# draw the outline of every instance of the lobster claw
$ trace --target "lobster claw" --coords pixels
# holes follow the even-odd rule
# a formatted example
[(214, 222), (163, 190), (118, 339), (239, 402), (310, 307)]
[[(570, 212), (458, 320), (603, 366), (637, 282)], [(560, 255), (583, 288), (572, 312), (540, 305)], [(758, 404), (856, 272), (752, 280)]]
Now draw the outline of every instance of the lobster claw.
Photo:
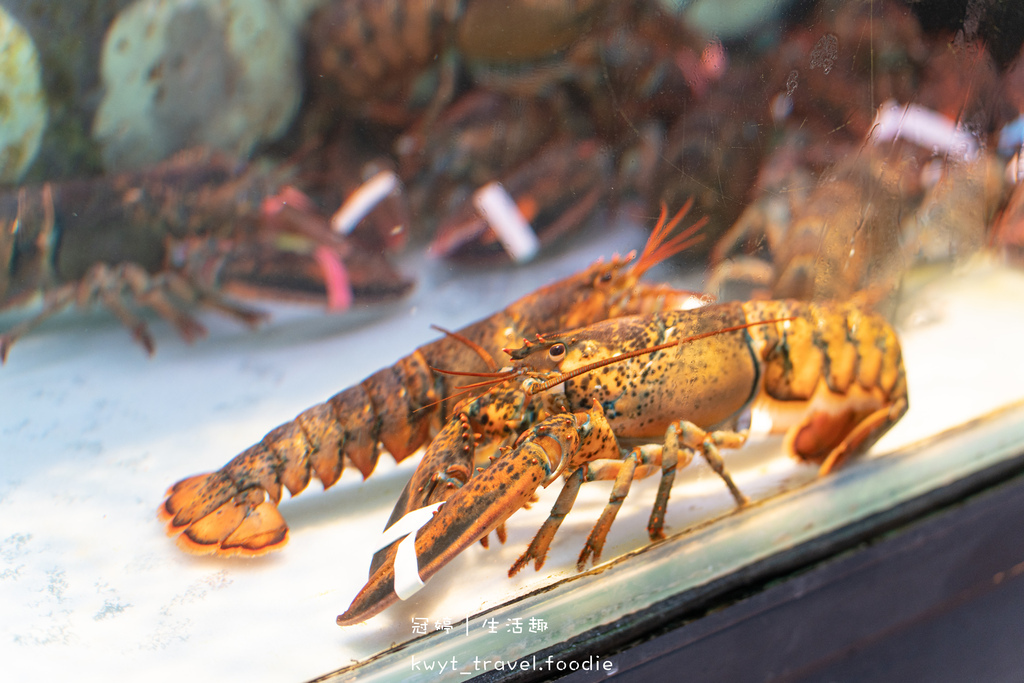
[(457, 555), (493, 531), (515, 512), (531, 501), (537, 489), (550, 484), (563, 470), (577, 468), (581, 460), (602, 457), (618, 449), (600, 404), (595, 403), (591, 411), (551, 416), (520, 436), (513, 449), (504, 453), (498, 462), (484, 470), (455, 492), (421, 528), (381, 551), (382, 557), (364, 587), (355, 598), (347, 611), (336, 619), (341, 627), (361, 622), (379, 613), (397, 601), (412, 596), (430, 578)]
[[(434, 255), (462, 259), (507, 259), (510, 255), (516, 260), (528, 260), (535, 250), (538, 242), (547, 243), (578, 227), (591, 217), (606, 194), (612, 175), (611, 157), (606, 149), (594, 139), (580, 141), (556, 140), (539, 152), (536, 157), (503, 179), (499, 187), (496, 183), (485, 185), (478, 193), (473, 206), (468, 204), (441, 224), (429, 251)], [(514, 205), (507, 222), (512, 224), (506, 227), (504, 205)], [(519, 234), (521, 222), (533, 233), (526, 238)], [(505, 198), (492, 209), (486, 198)], [(518, 248), (525, 241), (531, 245), (532, 250)]]
[(560, 429), (547, 426), (541, 431), (535, 428), (522, 437), (515, 448), (501, 457), (501, 462), (485, 469), (452, 495), (424, 526), (384, 550), (367, 583), (355, 598), (347, 611), (336, 619), (341, 627), (361, 622), (379, 613), (397, 601), (411, 596), (433, 575), (460, 553), (493, 531), (516, 511), (531, 501), (536, 490), (552, 481), (552, 474), (564, 468), (567, 461), (578, 450), (580, 439), (579, 424), (590, 425), (589, 415), (583, 413), (561, 415), (546, 421), (558, 420)]
[[(383, 550), (383, 559), (345, 613), (336, 618), (341, 627), (361, 622), (379, 613), (400, 599), (408, 598), (444, 566), (460, 553), (493, 531), (513, 513), (530, 502), (535, 491), (550, 474), (550, 466), (546, 458), (522, 457), (513, 466), (511, 475), (496, 467), (489, 468), (455, 493), (424, 526)], [(506, 487), (500, 479), (511, 478)]]
[(389, 300), (405, 295), (413, 285), (393, 267), (379, 248), (366, 244), (361, 240), (332, 232), (327, 220), (309, 204), (310, 200), (297, 191), (285, 189), (278, 197), (265, 199), (259, 234), (243, 240), (205, 239), (191, 238), (177, 243), (172, 255), (172, 264), (191, 273), (205, 287), (244, 298), (266, 298), (327, 304), (331, 310), (345, 310), (356, 300), (363, 302)]
[[(410, 482), (403, 489), (385, 529), (386, 534), (416, 510), (444, 501), (469, 480), (473, 470), (475, 448), (473, 432), (465, 415), (459, 415), (449, 421), (428, 447)], [(370, 568), (371, 576), (384, 563), (389, 546), (384, 546), (373, 557)]]

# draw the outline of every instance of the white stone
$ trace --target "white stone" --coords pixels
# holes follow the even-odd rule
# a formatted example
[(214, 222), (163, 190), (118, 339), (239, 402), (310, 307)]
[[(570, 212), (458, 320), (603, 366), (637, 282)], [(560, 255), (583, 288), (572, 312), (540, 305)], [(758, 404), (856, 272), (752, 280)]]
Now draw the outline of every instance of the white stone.
[(47, 119), (47, 111), (42, 83), (38, 50), (24, 27), (0, 7), (0, 74), (4, 74), (0, 81), (0, 183), (13, 183), (18, 181), (37, 155)]
[(94, 120), (93, 137), (102, 145), (104, 162), (111, 171), (155, 163), (180, 150), (195, 146), (213, 147), (244, 158), (258, 142), (270, 140), (284, 132), (295, 114), (301, 95), (299, 53), (294, 24), (281, 14), (277, 4), (266, 0), (140, 0), (120, 13), (106, 35), (101, 56), (101, 77), (106, 93)]

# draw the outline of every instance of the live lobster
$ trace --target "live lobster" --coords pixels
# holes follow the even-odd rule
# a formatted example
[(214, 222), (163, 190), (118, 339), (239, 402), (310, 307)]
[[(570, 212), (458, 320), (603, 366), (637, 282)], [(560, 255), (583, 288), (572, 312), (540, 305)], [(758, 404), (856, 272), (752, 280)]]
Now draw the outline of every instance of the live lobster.
[[(579, 558), (578, 569), (599, 558), (608, 531), (633, 479), (661, 472), (662, 478), (647, 529), (652, 540), (662, 539), (665, 512), (676, 470), (687, 465), (697, 451), (717, 470), (741, 506), (746, 499), (731, 480), (718, 449), (742, 447), (748, 434), (730, 429), (731, 421), (747, 410), (761, 415), (757, 423), (784, 435), (784, 450), (796, 458), (818, 464), (823, 476), (864, 451), (904, 415), (908, 406), (906, 379), (897, 335), (886, 321), (857, 303), (808, 304), (790, 300), (712, 305), (696, 310), (614, 318), (512, 350), (513, 370), (496, 379), (527, 376), (520, 390), (527, 398), (558, 387), (567, 412), (550, 416), (523, 433), (496, 461), (459, 486), (447, 487), (437, 513), (422, 527), (388, 546), (375, 560), (369, 581), (337, 621), (342, 626), (365, 621), (420, 586), (456, 555), (501, 526), (508, 517), (531, 500), (536, 490), (564, 474), (566, 482), (549, 518), (510, 572), (510, 576), (532, 560), (540, 568), (552, 538), (584, 482), (600, 479), (615, 481), (608, 505), (592, 531)], [(415, 556), (415, 570), (405, 562), (395, 563), (404, 547), (407, 557)], [(503, 385), (491, 391), (508, 392)]]
[(182, 547), (192, 552), (255, 555), (277, 548), (287, 541), (287, 525), (276, 508), (285, 486), (293, 496), (304, 490), (313, 475), (327, 488), (337, 482), (347, 462), (368, 477), (374, 469), (382, 446), (399, 462), (424, 446), (453, 412), (457, 388), (449, 376), (433, 372), (433, 368), (498, 369), (492, 358), (517, 339), (551, 328), (566, 329), (621, 315), (704, 304), (708, 299), (693, 293), (637, 282), (651, 266), (691, 244), (703, 220), (673, 236), (672, 232), (690, 207), (686, 206), (670, 221), (663, 215), (639, 259), (631, 255), (597, 263), (582, 272), (533, 292), (493, 315), (432, 342), (280, 426), (216, 472), (189, 477), (172, 486), (159, 514)]

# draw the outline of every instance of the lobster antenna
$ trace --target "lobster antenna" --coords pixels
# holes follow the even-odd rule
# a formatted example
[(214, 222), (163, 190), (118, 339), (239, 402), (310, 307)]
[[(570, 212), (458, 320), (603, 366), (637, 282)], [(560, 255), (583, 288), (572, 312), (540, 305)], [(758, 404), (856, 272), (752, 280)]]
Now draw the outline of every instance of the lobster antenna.
[[(682, 251), (691, 241), (687, 239), (694, 235), (693, 240), (699, 241), (704, 238), (704, 234), (697, 234), (708, 222), (708, 217), (704, 216), (695, 223), (681, 232), (670, 241), (663, 243), (657, 251), (652, 253), (649, 257), (661, 260)], [(691, 197), (681, 210), (674, 216), (667, 229), (666, 234), (675, 228), (684, 216), (688, 213), (694, 201)]]
[[(481, 346), (459, 333), (448, 330), (432, 323), (431, 328), (459, 341), (467, 346), (475, 352), (485, 363), (492, 371), (498, 371), (500, 367), (490, 354)], [(457, 374), (452, 372), (446, 374)]]
[(570, 379), (602, 367), (638, 356), (649, 354), (668, 348), (710, 337), (716, 335), (745, 329), (756, 326), (795, 320), (795, 315), (781, 318), (752, 322), (702, 333), (657, 345), (620, 354), (614, 357), (598, 360), (534, 385), (528, 389), (531, 394), (539, 393)]
[[(659, 217), (635, 266), (634, 267), (639, 270), (644, 271), (655, 263), (651, 258), (651, 254), (657, 250), (663, 243), (671, 229), (667, 221), (667, 205), (661, 201)], [(677, 216), (681, 213), (688, 210), (692, 204), (692, 198), (681, 209)]]
[(474, 372), (449, 370), (428, 366), (433, 371), (441, 374), (453, 376), (479, 377), (493, 379), (506, 379), (513, 376), (517, 373), (513, 370), (496, 372)]
[(701, 228), (709, 222), (706, 216), (682, 233), (672, 240), (673, 241), (662, 246), (658, 251), (650, 256), (653, 260), (651, 265), (658, 263), (676, 254), (681, 253), (690, 247), (704, 241), (705, 235), (701, 233), (687, 239), (688, 234), (691, 230)]
[(515, 373), (510, 372), (507, 375), (479, 382), (458, 386), (459, 390), (469, 390), (499, 385), (505, 382), (515, 376)]
[(649, 268), (671, 256), (676, 254), (704, 239), (704, 235), (694, 235), (709, 221), (706, 216), (670, 239), (668, 238), (692, 207), (695, 200), (691, 197), (671, 219), (667, 221), (667, 206), (662, 202), (659, 218), (643, 251), (634, 267), (639, 274), (646, 272)]
[[(452, 394), (446, 398), (442, 398), (415, 409), (412, 413), (415, 413), (440, 404), (446, 400), (454, 400), (471, 393), (478, 388), (494, 386), (500, 385), (512, 377), (514, 373), (510, 372), (505, 376), (498, 377), (498, 375), (503, 375), (506, 373), (495, 373), (495, 378), (482, 382), (460, 386), (458, 391)], [(438, 371), (444, 374), (463, 375), (470, 375), (473, 373), (461, 373), (453, 371)], [(435, 367), (431, 369), (437, 370)]]

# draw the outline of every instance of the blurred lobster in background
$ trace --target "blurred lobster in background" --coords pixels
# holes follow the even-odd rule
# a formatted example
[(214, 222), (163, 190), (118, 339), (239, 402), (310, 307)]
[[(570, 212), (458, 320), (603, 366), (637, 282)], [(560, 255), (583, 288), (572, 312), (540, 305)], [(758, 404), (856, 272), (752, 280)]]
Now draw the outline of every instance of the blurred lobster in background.
[[(615, 192), (619, 157), (638, 140), (635, 121), (655, 121), (665, 127), (689, 86), (671, 60), (686, 44), (686, 30), (650, 3), (554, 3), (525, 7), (478, 0), (470, 3), (327, 3), (308, 20), (310, 105), (290, 136), (248, 164), (196, 150), (154, 166), (85, 180), (58, 181), (8, 190), (1, 203), (7, 227), (0, 249), (5, 268), (0, 307), (17, 306), (38, 291), (47, 295), (41, 314), (3, 333), (4, 354), (14, 340), (66, 305), (100, 302), (115, 313), (150, 352), (154, 341), (132, 303), (155, 309), (190, 340), (203, 330), (184, 305), (195, 300), (216, 306), (251, 324), (258, 314), (225, 298), (233, 294), (294, 298), (316, 293), (336, 307), (402, 295), (410, 284), (390, 268), (380, 251), (396, 248), (422, 223), (443, 222), (433, 252), (483, 258), (507, 253), (488, 228), (495, 214), (483, 219), (473, 204), (480, 187), (513, 194), (515, 211), (546, 241), (580, 226)], [(393, 200), (383, 216), (378, 204), (385, 196)], [(295, 144), (301, 151), (281, 160)], [(417, 93), (426, 81), (426, 101)]]
[[(709, 254), (718, 235), (733, 229), (712, 254), (713, 267), (732, 259), (715, 281), (738, 277), (770, 296), (844, 297), (857, 288), (879, 284), (862, 269), (880, 253), (890, 262), (882, 280), (894, 280), (913, 254), (943, 250), (922, 220), (908, 225), (914, 245), (891, 250), (898, 231), (946, 169), (948, 156), (932, 154), (930, 143), (910, 154), (903, 134), (891, 136), (892, 150), (870, 145), (882, 101), (933, 110), (982, 144), (1021, 112), (1010, 87), (1022, 69), (1006, 68), (1019, 48), (1006, 39), (989, 49), (984, 15), (955, 34), (897, 0), (867, 4), (830, 0), (776, 8), (767, 27), (719, 36), (692, 12), (652, 0), (512, 4), (490, 0), (383, 3), (348, 0), (320, 4), (305, 21), (307, 101), (290, 132), (249, 164), (178, 159), (134, 172), (8, 190), (1, 204), (9, 227), (1, 247), (7, 267), (0, 306), (14, 306), (33, 291), (52, 291), (43, 317), (72, 301), (103, 300), (151, 346), (142, 324), (115, 290), (158, 307), (189, 338), (200, 330), (174, 299), (202, 298), (251, 322), (253, 315), (213, 292), (261, 289), (291, 298), (312, 286), (338, 305), (345, 300), (344, 272), (358, 301), (395, 296), (409, 287), (377, 253), (433, 233), (431, 254), (472, 259), (531, 258), (539, 247), (592, 221), (601, 207), (640, 201), (644, 213), (694, 197), (698, 213), (709, 217), (705, 242), (683, 256), (693, 261)], [(1003, 190), (985, 188), (984, 227), (1002, 200)], [(90, 245), (88, 223), (132, 246), (111, 250), (106, 235)], [(989, 240), (960, 234), (952, 251), (960, 255)], [(259, 215), (259, 204), (287, 188), (280, 211)], [(998, 176), (984, 169), (948, 164), (950, 175)], [(514, 248), (508, 230), (527, 232), (526, 246)], [(158, 190), (159, 182), (192, 184), (187, 191)], [(210, 279), (212, 252), (222, 265), (218, 284)], [(6, 333), (5, 345), (31, 327), (34, 320)], [(106, 196), (103, 213), (80, 195)], [(826, 273), (832, 284), (801, 285)], [(846, 218), (826, 224), (825, 211)], [(175, 202), (171, 219), (157, 214)], [(173, 246), (153, 237), (164, 232)], [(67, 216), (86, 216), (77, 226)]]
[[(402, 182), (407, 187), (413, 215), (426, 226), (437, 224), (432, 253), (471, 259), (509, 257), (499, 242), (502, 229), (481, 205), (480, 189), (500, 184), (543, 244), (585, 224), (599, 206), (631, 195), (658, 206), (656, 168), (668, 126), (693, 105), (695, 82), (705, 88), (723, 69), (721, 44), (698, 36), (653, 2), (560, 2), (515, 4), (479, 0), (467, 3), (433, 2), (405, 4), (399, 9), (374, 3), (329, 3), (310, 20), (310, 71), (316, 75), (306, 127), (326, 131), (339, 116), (353, 116), (397, 158)], [(703, 215), (714, 208), (698, 195), (696, 208)], [(703, 62), (699, 56), (706, 43), (716, 47)], [(693, 168), (690, 173), (717, 173), (721, 168)], [(698, 258), (707, 246), (688, 251), (688, 258)], [(682, 55), (689, 69), (678, 66)]]
[(41, 292), (45, 298), (41, 313), (0, 334), (0, 358), (5, 359), (13, 341), (68, 305), (102, 304), (118, 317), (150, 354), (155, 343), (136, 307), (149, 308), (173, 324), (187, 341), (206, 333), (187, 308), (193, 302), (215, 308), (253, 326), (263, 315), (228, 299), (229, 295), (319, 301), (341, 310), (357, 302), (389, 300), (404, 295), (412, 284), (396, 272), (375, 244), (335, 234), (310, 199), (287, 184), (295, 169), (234, 162), (222, 155), (194, 149), (150, 169), (80, 181), (66, 181), (19, 188), (0, 194), (0, 308), (15, 307)]
[(712, 250), (710, 290), (723, 297), (797, 297), (805, 300), (844, 299), (868, 289), (879, 299), (894, 299), (903, 275), (917, 264), (958, 263), (984, 247), (1007, 190), (1002, 176), (1003, 160), (994, 154), (994, 140), (1017, 112), (1007, 81), (1013, 72), (1001, 72), (995, 59), (978, 37), (935, 30), (926, 33), (909, 7), (897, 2), (874, 4), (819, 2), (807, 20), (787, 31), (779, 48), (770, 54), (773, 96), (771, 103), (778, 140), (765, 159), (744, 213)]

